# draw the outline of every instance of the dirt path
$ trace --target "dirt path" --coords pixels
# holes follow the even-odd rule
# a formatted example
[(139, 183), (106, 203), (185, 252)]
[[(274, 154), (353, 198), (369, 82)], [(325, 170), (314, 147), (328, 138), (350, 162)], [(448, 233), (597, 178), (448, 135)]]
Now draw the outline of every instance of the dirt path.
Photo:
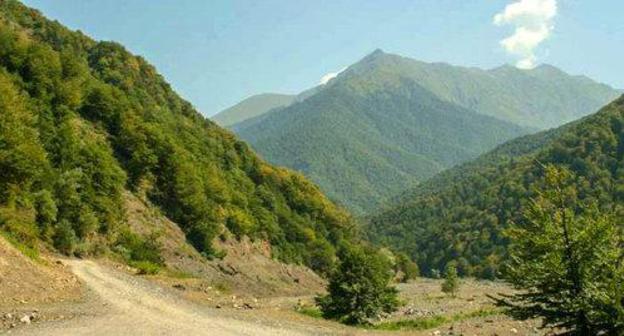
[(67, 262), (72, 268), (74, 272), (87, 286), (97, 299), (92, 304), (95, 308), (93, 314), (62, 322), (45, 322), (14, 331), (13, 335), (170, 335), (251, 335), (255, 336), (270, 335), (320, 335), (319, 330), (305, 330), (305, 327), (243, 318), (236, 318), (225, 312), (196, 305), (184, 300), (169, 292), (142, 279), (119, 272), (100, 265), (92, 261), (72, 260)]

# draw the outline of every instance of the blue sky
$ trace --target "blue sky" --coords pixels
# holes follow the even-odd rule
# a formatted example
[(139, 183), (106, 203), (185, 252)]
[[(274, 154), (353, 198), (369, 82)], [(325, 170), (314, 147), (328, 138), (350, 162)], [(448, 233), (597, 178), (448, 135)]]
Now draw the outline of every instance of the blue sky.
[[(348, 66), (377, 48), (426, 61), (441, 61), (453, 64), (489, 68), (505, 63), (516, 63), (520, 58), (507, 52), (499, 42), (514, 33), (514, 24), (494, 25), (493, 18), (510, 4), (520, 0), (331, 0), (308, 1), (272, 0), (24, 0), (26, 4), (42, 11), (46, 16), (58, 20), (72, 29), (79, 29), (97, 40), (112, 40), (120, 42), (133, 52), (143, 56), (156, 67), (182, 96), (193, 103), (202, 113), (209, 116), (253, 94), (265, 92), (296, 93), (317, 84), (322, 76)], [(557, 13), (551, 20), (552, 30), (548, 32), (548, 38), (532, 50), (537, 63), (549, 63), (573, 74), (582, 74), (619, 88), (624, 88), (624, 0), (522, 0), (527, 1), (557, 1)]]

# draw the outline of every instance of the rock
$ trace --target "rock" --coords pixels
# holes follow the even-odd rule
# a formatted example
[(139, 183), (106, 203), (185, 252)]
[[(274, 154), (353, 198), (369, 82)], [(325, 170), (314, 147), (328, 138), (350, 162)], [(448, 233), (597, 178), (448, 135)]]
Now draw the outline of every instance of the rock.
[(516, 334), (518, 333), (518, 330), (515, 328), (511, 328), (510, 331), (511, 333)]
[(220, 309), (223, 307), (219, 304), (218, 303), (215, 307), (215, 308)]
[(31, 317), (28, 315), (24, 315), (20, 320), (20, 322), (28, 324), (30, 324), (31, 320)]
[(250, 304), (246, 303), (244, 303), (242, 307), (244, 309), (254, 309)]
[(16, 324), (15, 323), (11, 323), (10, 326), (10, 328), (15, 328), (16, 326)]
[(184, 285), (180, 284), (175, 284), (174, 283), (173, 288), (184, 291), (186, 289)]
[(4, 318), (8, 320), (13, 318), (13, 315), (10, 313), (6, 313), (4, 316)]
[(431, 334), (435, 336), (440, 336), (441, 334), (442, 333), (438, 330), (435, 331)]

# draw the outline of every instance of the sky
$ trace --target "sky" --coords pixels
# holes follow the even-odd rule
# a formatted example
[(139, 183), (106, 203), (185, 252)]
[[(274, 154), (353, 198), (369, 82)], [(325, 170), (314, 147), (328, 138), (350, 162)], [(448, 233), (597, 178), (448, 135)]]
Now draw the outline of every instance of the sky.
[(131, 51), (144, 57), (157, 68), (179, 93), (205, 115), (210, 116), (252, 95), (266, 92), (297, 93), (318, 84), (377, 49), (429, 62), (445, 62), (457, 65), (491, 68), (507, 63), (529, 68), (541, 63), (552, 64), (572, 74), (581, 74), (618, 88), (624, 88), (624, 0), (328, 0), (308, 1), (272, 0), (22, 0), (28, 5), (42, 11), (45, 15), (98, 40), (112, 40), (122, 43)]

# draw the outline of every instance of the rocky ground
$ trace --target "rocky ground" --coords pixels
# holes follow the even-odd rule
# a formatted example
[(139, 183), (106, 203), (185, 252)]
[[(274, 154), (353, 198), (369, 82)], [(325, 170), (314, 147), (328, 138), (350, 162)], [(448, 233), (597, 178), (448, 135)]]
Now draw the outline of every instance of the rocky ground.
[[(385, 331), (348, 327), (333, 322), (307, 316), (296, 311), (296, 307), (311, 306), (314, 295), (257, 296), (253, 293), (211, 285), (206, 280), (189, 277), (153, 276), (137, 276), (129, 267), (106, 260), (63, 260), (46, 265), (58, 271), (61, 278), (69, 277), (82, 286), (65, 292), (66, 298), (55, 294), (56, 302), (45, 299), (47, 290), (40, 291), (41, 298), (29, 297), (32, 301), (5, 301), (0, 307), (0, 332), (21, 335), (77, 335), (152, 334), (173, 335), (177, 334), (246, 335), (378, 335), (545, 335), (547, 331), (539, 330), (537, 321), (517, 322), (497, 313), (459, 319), (424, 330)], [(443, 316), (451, 317), (494, 308), (486, 295), (511, 291), (502, 283), (464, 280), (457, 296), (451, 297), (440, 293), (440, 280), (420, 279), (408, 284), (399, 285), (402, 299), (407, 303), (399, 311), (375, 323)], [(3, 253), (2, 260), (8, 260)]]
[(268, 245), (258, 242), (220, 242), (219, 247), (228, 253), (223, 260), (207, 261), (185, 242), (183, 232), (155, 209), (132, 195), (128, 195), (127, 214), (133, 229), (140, 234), (149, 235), (159, 231), (167, 268), (157, 275), (139, 276), (134, 269), (109, 259), (87, 260), (65, 259), (43, 252), (41, 257), (29, 258), (0, 236), (0, 334), (37, 335), (193, 334), (232, 335), (321, 335), (326, 334), (353, 335), (546, 335), (550, 331), (538, 329), (538, 321), (519, 322), (497, 313), (487, 295), (511, 292), (505, 284), (485, 281), (462, 280), (461, 291), (453, 298), (440, 292), (441, 280), (421, 279), (398, 286), (405, 305), (397, 312), (373, 323), (387, 323), (444, 317), (445, 321), (429, 328), (388, 331), (350, 327), (302, 314), (299, 309), (313, 307), (314, 295), (323, 291), (324, 281), (304, 267), (282, 264), (272, 259)]

